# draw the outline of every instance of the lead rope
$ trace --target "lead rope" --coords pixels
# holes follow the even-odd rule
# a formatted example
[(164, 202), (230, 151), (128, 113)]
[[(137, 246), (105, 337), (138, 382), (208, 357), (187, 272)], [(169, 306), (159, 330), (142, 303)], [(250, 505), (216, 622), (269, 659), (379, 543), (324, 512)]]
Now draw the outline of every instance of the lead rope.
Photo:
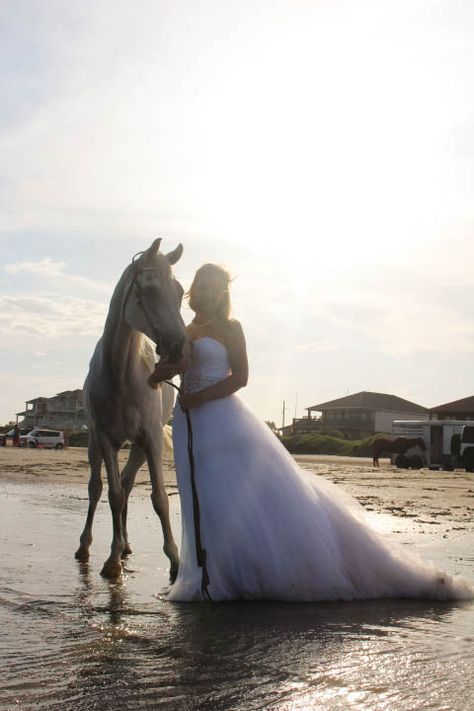
[[(202, 544), (200, 520), (200, 507), (195, 476), (195, 465), (193, 449), (193, 435), (190, 412), (186, 409), (185, 412), (187, 427), (187, 442), (192, 494), (193, 504), (193, 514), (196, 554), (197, 564), (202, 570), (201, 592), (204, 600), (213, 601), (209, 592), (208, 587), (210, 583), (207, 567), (207, 553)], [(182, 394), (182, 389), (170, 381), (163, 381), (175, 388), (179, 394)]]

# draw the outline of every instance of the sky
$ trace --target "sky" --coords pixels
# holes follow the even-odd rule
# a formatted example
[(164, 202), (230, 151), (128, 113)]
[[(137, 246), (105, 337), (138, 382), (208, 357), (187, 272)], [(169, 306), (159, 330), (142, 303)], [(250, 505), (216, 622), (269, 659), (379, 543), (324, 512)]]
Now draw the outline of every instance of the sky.
[(200, 264), (215, 261), (231, 268), (233, 315), (242, 322), (248, 342), (251, 378), (243, 396), (262, 419), (282, 422), (282, 403), (286, 402), (286, 422), (314, 404), (364, 390), (391, 393), (429, 407), (473, 395), (474, 307), (474, 5), (468, 0), (239, 0), (83, 0), (2, 0), (0, 7), (0, 423), (11, 421), (29, 399), (83, 386), (94, 344), (101, 335), (112, 289), (133, 255), (161, 235), (165, 252), (183, 242), (184, 255), (173, 271), (186, 289)]

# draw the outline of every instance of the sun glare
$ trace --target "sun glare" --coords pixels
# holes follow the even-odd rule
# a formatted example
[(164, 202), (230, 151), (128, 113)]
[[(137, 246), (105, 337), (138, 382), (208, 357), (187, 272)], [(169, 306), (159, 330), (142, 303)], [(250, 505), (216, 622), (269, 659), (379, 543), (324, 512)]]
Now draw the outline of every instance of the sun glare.
[(228, 240), (247, 240), (251, 245), (270, 250), (276, 241), (296, 244), (305, 250), (307, 258), (324, 262), (337, 260), (342, 266), (358, 262), (384, 260), (403, 246), (421, 238), (432, 213), (433, 204), (440, 202), (443, 188), (443, 157), (432, 149), (443, 134), (448, 109), (434, 82), (425, 77), (425, 65), (409, 45), (402, 54), (384, 37), (375, 40), (370, 27), (360, 22), (359, 26), (338, 28), (295, 26), (289, 31), (278, 26), (267, 32), (265, 44), (249, 48), (245, 62), (239, 57), (222, 67), (222, 78), (211, 94), (201, 101), (201, 112), (194, 117), (197, 175), (195, 200), (213, 230)]

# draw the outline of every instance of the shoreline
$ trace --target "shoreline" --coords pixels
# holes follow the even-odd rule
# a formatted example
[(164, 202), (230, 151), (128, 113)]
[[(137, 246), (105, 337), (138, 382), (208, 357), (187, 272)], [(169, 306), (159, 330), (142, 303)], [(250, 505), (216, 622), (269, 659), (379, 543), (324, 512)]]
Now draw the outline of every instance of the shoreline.
[[(380, 469), (373, 468), (370, 458), (341, 457), (336, 455), (295, 455), (294, 459), (301, 468), (329, 480), (359, 501), (367, 512), (390, 515), (432, 528), (439, 526), (445, 530), (474, 530), (474, 475), (463, 471), (455, 472), (420, 470), (400, 470), (390, 465), (389, 460), (381, 460)], [(86, 448), (72, 447), (66, 450), (25, 449), (5, 447), (0, 449), (0, 482), (39, 486), (52, 488), (58, 485), (65, 487), (82, 486), (86, 498), (89, 476), (89, 467)], [(173, 461), (167, 456), (163, 462), (164, 482), (170, 496), (178, 494)], [(146, 463), (138, 470), (135, 489), (148, 495), (151, 489)], [(119, 450), (119, 466), (123, 467), (128, 457), (129, 450)]]

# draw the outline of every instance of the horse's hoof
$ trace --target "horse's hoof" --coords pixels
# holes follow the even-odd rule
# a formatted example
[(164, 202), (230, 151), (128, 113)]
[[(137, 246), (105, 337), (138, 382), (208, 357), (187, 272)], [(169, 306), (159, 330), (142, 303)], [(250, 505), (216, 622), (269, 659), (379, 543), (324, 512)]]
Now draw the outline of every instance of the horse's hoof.
[(90, 555), (88, 549), (80, 547), (75, 553), (75, 559), (76, 559), (81, 562), (85, 562), (89, 560)]
[(127, 543), (123, 551), (122, 552), (122, 558), (127, 557), (125, 556), (131, 555), (133, 551), (132, 550), (129, 544)]
[(117, 578), (121, 576), (123, 571), (122, 566), (120, 562), (110, 561), (106, 561), (101, 571), (101, 576), (108, 578)]

